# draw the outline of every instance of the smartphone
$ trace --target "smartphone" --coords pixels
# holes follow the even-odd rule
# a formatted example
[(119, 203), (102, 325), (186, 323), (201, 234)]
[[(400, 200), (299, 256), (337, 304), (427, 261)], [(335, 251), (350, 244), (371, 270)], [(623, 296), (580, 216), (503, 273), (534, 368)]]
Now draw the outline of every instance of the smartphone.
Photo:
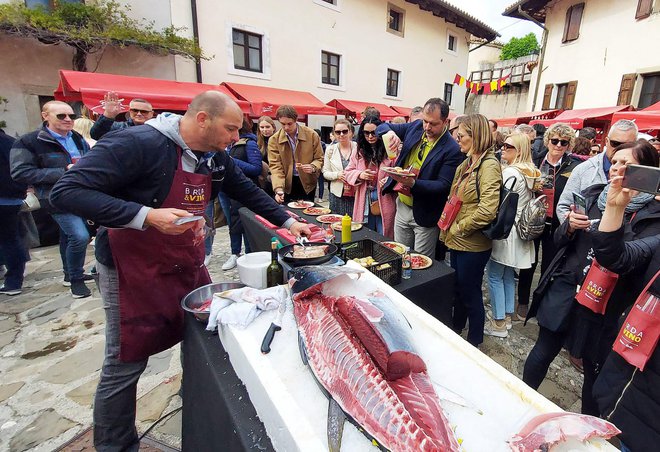
[(586, 198), (580, 194), (578, 193), (573, 192), (574, 210), (575, 212), (579, 214), (586, 215)]
[(622, 187), (653, 194), (660, 194), (660, 168), (642, 165), (628, 164), (626, 167), (624, 177), (622, 183)]
[(200, 220), (204, 218), (203, 216), (191, 216), (189, 217), (181, 217), (174, 221), (175, 226), (176, 225), (180, 225), (185, 224), (190, 222), (194, 222)]

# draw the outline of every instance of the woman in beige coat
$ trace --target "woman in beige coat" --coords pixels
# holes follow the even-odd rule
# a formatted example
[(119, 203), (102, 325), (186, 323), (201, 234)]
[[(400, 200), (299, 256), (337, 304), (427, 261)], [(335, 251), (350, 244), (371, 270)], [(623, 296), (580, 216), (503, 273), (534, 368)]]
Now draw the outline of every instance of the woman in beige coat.
[(323, 177), (330, 182), (329, 207), (333, 213), (342, 215), (347, 214), (353, 217), (354, 195), (354, 187), (346, 183), (346, 179), (345, 170), (351, 159), (355, 154), (357, 149), (357, 144), (352, 140), (353, 134), (353, 128), (349, 121), (344, 119), (340, 119), (335, 122), (333, 129), (337, 142), (329, 145), (326, 149), (322, 171)]
[(483, 332), (485, 317), (481, 287), (484, 269), (490, 256), (492, 241), (482, 234), (481, 230), (490, 224), (496, 217), (502, 180), (500, 163), (494, 155), (493, 140), (488, 121), (483, 115), (475, 114), (468, 116), (460, 123), (457, 136), (461, 152), (467, 154), (467, 159), (457, 168), (450, 192), (451, 200), (460, 206), (457, 215), (448, 228), (441, 233), (441, 238), (450, 251), (451, 266), (455, 270), (456, 292), (453, 319), (453, 328), (459, 335), (465, 327), (469, 317), (468, 341), (477, 348), (483, 341)]
[[(484, 334), (499, 337), (507, 337), (515, 304), (515, 284), (514, 275), (515, 269), (529, 269), (535, 260), (534, 242), (522, 240), (514, 227), (506, 239), (493, 241), (491, 258), (488, 264), (488, 284), (491, 301), (493, 319), (485, 324)], [(516, 180), (512, 190), (519, 195), (515, 220), (518, 221), (523, 209), (534, 196), (534, 186), (536, 182), (540, 182), (541, 173), (532, 162), (530, 143), (528, 136), (521, 133), (516, 133), (506, 138), (503, 147), (501, 156), (502, 166), (502, 179), (510, 189), (512, 180), (506, 183), (512, 177)]]

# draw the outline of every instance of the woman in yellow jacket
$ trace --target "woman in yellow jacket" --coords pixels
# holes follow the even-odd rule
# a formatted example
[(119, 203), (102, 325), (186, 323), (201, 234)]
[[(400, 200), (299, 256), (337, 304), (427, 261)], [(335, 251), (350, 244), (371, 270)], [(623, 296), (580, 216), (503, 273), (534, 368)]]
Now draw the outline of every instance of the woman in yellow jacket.
[(477, 348), (483, 341), (483, 333), (485, 318), (481, 286), (485, 267), (490, 257), (492, 242), (480, 232), (496, 218), (502, 181), (501, 166), (494, 154), (493, 139), (487, 118), (476, 113), (463, 118), (458, 128), (457, 137), (461, 151), (467, 155), (467, 159), (457, 168), (450, 192), (450, 202), (457, 206), (458, 212), (449, 226), (444, 228), (441, 234), (441, 239), (449, 249), (451, 265), (455, 272), (456, 289), (453, 318), (453, 329), (460, 335), (469, 317), (468, 341)]

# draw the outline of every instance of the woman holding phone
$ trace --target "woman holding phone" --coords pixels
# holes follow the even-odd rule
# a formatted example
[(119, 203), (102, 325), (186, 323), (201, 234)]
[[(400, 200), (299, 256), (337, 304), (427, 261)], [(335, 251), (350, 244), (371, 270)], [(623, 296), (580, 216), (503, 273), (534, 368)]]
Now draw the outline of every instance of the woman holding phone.
[[(598, 415), (599, 411), (592, 395), (593, 384), (611, 348), (618, 331), (617, 321), (626, 308), (634, 302), (638, 276), (633, 265), (617, 274), (608, 271), (594, 256), (594, 237), (607, 203), (611, 183), (593, 185), (582, 192), (586, 202), (586, 214), (577, 213), (574, 205), (565, 220), (555, 233), (555, 241), (559, 250), (546, 273), (542, 275), (530, 311), (530, 316), (536, 316), (539, 324), (539, 336), (525, 363), (522, 380), (535, 389), (541, 384), (551, 363), (564, 345), (572, 356), (583, 359), (584, 381), (582, 392), (582, 410), (583, 414)], [(631, 244), (660, 233), (660, 205), (653, 194), (637, 193), (626, 207), (623, 221), (624, 241)], [(611, 160), (610, 181), (622, 174), (626, 165), (637, 164), (658, 167), (658, 154), (646, 141), (639, 140), (616, 147)]]

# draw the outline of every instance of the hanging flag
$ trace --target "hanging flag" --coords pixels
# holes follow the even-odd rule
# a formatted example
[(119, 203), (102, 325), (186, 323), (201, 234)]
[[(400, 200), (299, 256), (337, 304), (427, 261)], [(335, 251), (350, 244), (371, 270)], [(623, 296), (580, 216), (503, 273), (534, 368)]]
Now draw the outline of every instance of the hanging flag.
[(490, 91), (498, 91), (498, 82), (496, 81), (492, 81), (489, 83), (490, 87)]
[(462, 77), (458, 74), (456, 74), (454, 80), (454, 82), (452, 83), (459, 85), (460, 87), (460, 82)]
[(488, 83), (484, 84), (484, 94), (490, 94), (491, 92), (491, 83)]
[(478, 92), (478, 83), (472, 83), (471, 90), (471, 91), (473, 94), (477, 94)]

